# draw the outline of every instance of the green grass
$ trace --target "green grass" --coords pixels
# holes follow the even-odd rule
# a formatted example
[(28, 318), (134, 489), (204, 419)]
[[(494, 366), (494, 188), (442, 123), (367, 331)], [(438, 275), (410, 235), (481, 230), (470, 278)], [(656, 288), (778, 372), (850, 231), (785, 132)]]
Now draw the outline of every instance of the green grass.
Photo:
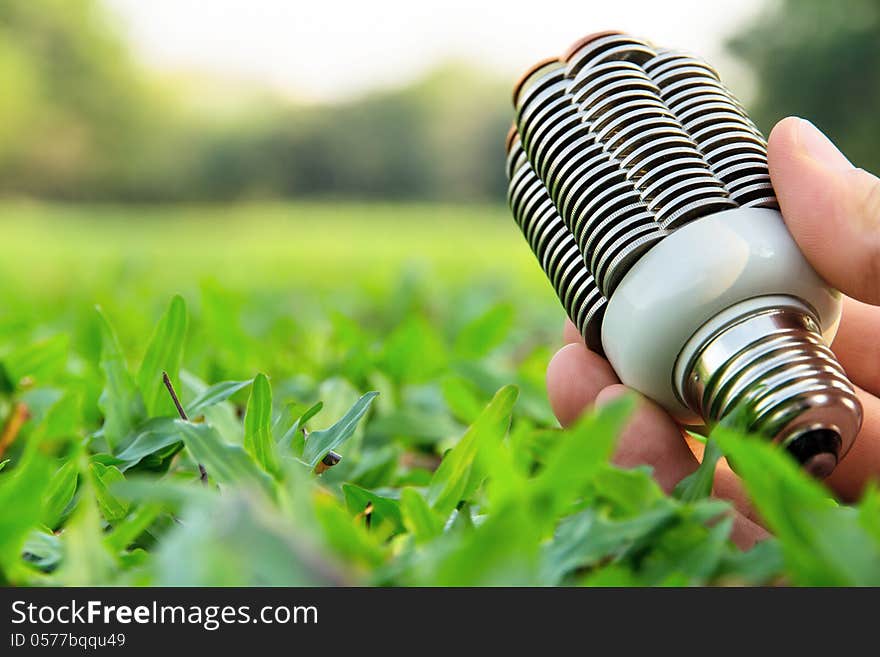
[[(91, 208), (19, 204), (0, 207), (3, 252), (0, 263), (0, 418), (6, 427), (0, 481), (0, 581), (16, 584), (248, 585), (253, 584), (510, 584), (681, 585), (731, 583), (876, 584), (880, 581), (880, 497), (873, 491), (856, 507), (838, 507), (775, 448), (727, 430), (715, 437), (719, 447), (737, 466), (776, 538), (742, 554), (729, 541), (728, 505), (708, 498), (705, 472), (666, 497), (644, 470), (620, 471), (607, 462), (633, 402), (624, 398), (565, 432), (557, 429), (543, 391), (544, 368), (558, 343), (562, 312), (504, 208), (333, 204), (174, 208)], [(190, 421), (180, 420), (161, 376), (168, 372)], [(331, 451), (342, 458), (318, 475)]]

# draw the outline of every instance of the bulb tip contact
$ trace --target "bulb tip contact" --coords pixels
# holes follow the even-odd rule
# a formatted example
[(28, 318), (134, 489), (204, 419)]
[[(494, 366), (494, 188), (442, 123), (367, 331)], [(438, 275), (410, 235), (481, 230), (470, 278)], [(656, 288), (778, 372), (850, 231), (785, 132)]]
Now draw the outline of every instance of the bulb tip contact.
[(815, 455), (802, 464), (805, 471), (815, 478), (821, 480), (827, 478), (833, 472), (838, 462), (836, 454), (825, 452)]
[(837, 431), (827, 428), (812, 428), (798, 435), (789, 441), (786, 446), (787, 451), (800, 463), (805, 471), (817, 479), (824, 479), (832, 473), (838, 464), (841, 438)]

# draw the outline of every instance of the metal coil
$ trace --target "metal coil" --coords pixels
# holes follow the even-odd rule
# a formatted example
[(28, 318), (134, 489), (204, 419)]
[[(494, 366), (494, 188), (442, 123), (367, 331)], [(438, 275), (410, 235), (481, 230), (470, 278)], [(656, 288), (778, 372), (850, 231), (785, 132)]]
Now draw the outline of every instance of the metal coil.
[[(592, 350), (602, 353), (602, 320), (616, 287), (646, 251), (682, 226), (714, 213), (744, 207), (778, 208), (767, 167), (767, 141), (709, 64), (681, 52), (657, 49), (646, 42), (621, 33), (607, 31), (580, 39), (562, 58), (541, 61), (523, 76), (514, 91), (515, 122), (507, 141), (508, 198), (515, 218), (566, 310)], [(696, 332), (679, 356), (670, 380), (678, 401), (709, 427), (730, 416), (743, 422), (743, 428), (778, 440), (813, 476), (826, 477), (851, 445), (861, 425), (860, 404), (840, 365), (823, 341), (819, 325), (810, 308), (796, 298), (775, 298), (770, 309), (755, 306), (750, 298), (732, 315), (717, 316)]]
[(659, 226), (621, 167), (604, 149), (566, 90), (570, 82), (561, 63), (537, 67), (524, 81), (517, 95), (517, 125), (524, 149), (533, 168), (544, 183), (559, 212), (583, 254), (589, 270), (603, 294), (607, 297), (629, 269), (647, 249), (666, 235), (666, 230)]
[[(610, 32), (589, 36), (573, 46), (564, 58), (545, 59), (528, 70), (514, 89), (515, 124), (508, 138), (507, 174), (510, 180), (510, 201), (518, 222), (574, 321), (580, 328), (589, 312), (579, 305), (592, 294), (571, 293), (564, 287), (583, 278), (576, 275), (568, 240), (572, 240), (600, 297), (609, 298), (623, 277), (645, 252), (676, 229), (703, 216), (741, 206), (778, 207), (767, 169), (766, 141), (738, 101), (721, 83), (713, 68), (698, 58), (679, 52), (657, 49), (644, 41), (625, 34)], [(566, 240), (560, 237), (559, 220), (565, 229)]]
[(611, 32), (597, 35), (591, 35), (575, 45), (566, 56), (568, 77), (573, 78), (584, 68), (591, 68), (610, 60), (629, 61), (639, 64), (653, 58), (657, 53), (647, 42), (622, 33)]
[(601, 324), (607, 302), (587, 268), (582, 253), (569, 230), (557, 212), (554, 204), (542, 182), (532, 168), (517, 135), (509, 143), (508, 167), (509, 183), (508, 199), (515, 219), (567, 313), (584, 338), (588, 348), (598, 353), (603, 353), (601, 341)]
[(787, 447), (811, 429), (808, 413), (821, 416), (823, 425), (834, 426), (837, 435), (855, 436), (860, 418), (859, 403), (853, 387), (833, 353), (823, 342), (816, 320), (806, 312), (795, 308), (783, 307), (759, 311), (745, 317), (739, 317), (703, 344), (688, 366), (682, 392), (684, 401), (710, 424), (718, 422), (737, 408), (747, 408), (749, 413), (740, 420), (748, 431), (774, 436)]
[(676, 228), (699, 216), (735, 207), (721, 181), (714, 175), (691, 137), (661, 97), (660, 89), (636, 61), (643, 63), (656, 57), (656, 52), (645, 61), (645, 47), (637, 42), (631, 43), (632, 54), (625, 44), (600, 50), (597, 56), (593, 41), (584, 47), (589, 52), (585, 58), (579, 51), (573, 54), (566, 74), (572, 79), (573, 98), (586, 121), (592, 125), (598, 140), (614, 159), (623, 162), (628, 177), (663, 228)]
[(694, 140), (715, 174), (722, 181), (736, 205), (778, 208), (767, 165), (766, 140), (729, 90), (721, 83), (717, 74), (708, 64), (691, 55), (675, 51), (663, 51), (643, 64), (645, 71), (660, 89), (663, 100), (676, 115), (688, 133)]

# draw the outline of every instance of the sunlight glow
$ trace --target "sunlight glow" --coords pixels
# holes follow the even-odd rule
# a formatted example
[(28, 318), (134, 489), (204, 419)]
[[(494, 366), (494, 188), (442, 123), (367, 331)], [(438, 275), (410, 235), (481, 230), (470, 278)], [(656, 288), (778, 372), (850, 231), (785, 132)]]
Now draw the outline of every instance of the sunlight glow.
[(721, 55), (724, 38), (760, 8), (757, 0), (709, 2), (702, 0), (629, 0), (612, 2), (549, 0), (526, 2), (439, 0), (377, 0), (370, 2), (279, 0), (106, 0), (133, 40), (136, 50), (151, 67), (267, 84), (286, 94), (313, 100), (339, 99), (379, 86), (402, 84), (445, 60), (457, 58), (513, 78), (533, 61), (559, 52), (585, 33), (608, 28), (623, 29), (660, 43), (697, 52), (710, 59), (725, 73), (734, 66)]

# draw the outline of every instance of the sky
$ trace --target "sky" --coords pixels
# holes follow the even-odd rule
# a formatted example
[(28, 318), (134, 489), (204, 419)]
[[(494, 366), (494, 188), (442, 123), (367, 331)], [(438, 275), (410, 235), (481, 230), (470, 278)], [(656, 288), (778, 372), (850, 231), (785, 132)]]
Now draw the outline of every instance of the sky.
[(206, 74), (215, 77), (264, 84), (281, 93), (306, 100), (329, 101), (355, 96), (371, 88), (402, 85), (449, 59), (462, 60), (512, 78), (538, 59), (561, 52), (582, 35), (602, 29), (621, 29), (663, 45), (694, 52), (713, 62), (724, 77), (742, 77), (744, 71), (722, 54), (723, 38), (760, 10), (763, 0), (712, 1), (706, 0), (585, 0), (573, 1), (535, 0), (531, 2), (434, 0), (174, 0), (105, 0), (131, 39), (140, 58), (151, 67), (164, 71)]

